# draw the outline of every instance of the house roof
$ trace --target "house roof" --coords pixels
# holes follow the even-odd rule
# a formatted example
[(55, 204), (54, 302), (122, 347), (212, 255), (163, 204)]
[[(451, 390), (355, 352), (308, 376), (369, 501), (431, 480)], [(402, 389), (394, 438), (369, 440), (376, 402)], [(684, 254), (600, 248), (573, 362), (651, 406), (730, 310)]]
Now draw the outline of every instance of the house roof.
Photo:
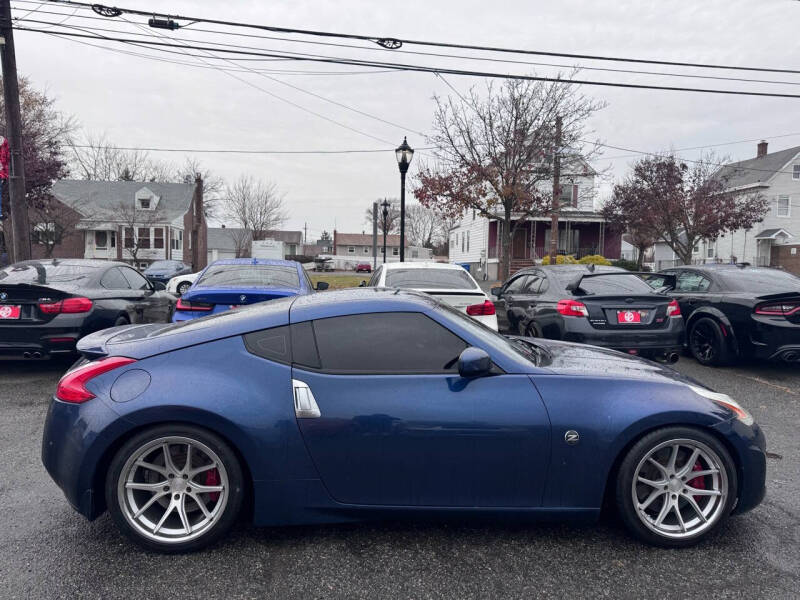
[(781, 233), (788, 237), (794, 237), (793, 235), (784, 229), (780, 228), (775, 228), (771, 229), (767, 229), (760, 232), (755, 236), (755, 239), (775, 239)]
[(302, 243), (302, 231), (297, 231), (268, 230), (264, 232), (264, 238), (283, 242), (291, 244), (298, 244)]
[[(372, 246), (372, 234), (359, 234), (339, 233), (337, 232), (335, 236), (336, 245), (357, 246)], [(400, 236), (395, 234), (390, 234), (386, 236), (386, 245), (392, 247), (400, 247)], [(377, 236), (378, 240), (378, 246), (382, 248), (383, 242), (383, 236), (380, 231)], [(406, 247), (409, 246), (408, 241), (406, 241)]]
[(760, 158), (754, 158), (726, 165), (717, 172), (719, 177), (726, 179), (726, 184), (729, 189), (752, 185), (765, 182), (781, 169), (800, 152), (800, 146), (769, 153)]
[(207, 231), (207, 248), (210, 250), (230, 251), (235, 252), (237, 249), (237, 240), (247, 244), (251, 241), (251, 237), (250, 233), (243, 229), (237, 228), (215, 228), (209, 227)]
[(169, 183), (118, 181), (58, 180), (52, 184), (51, 192), (53, 196), (82, 215), (85, 220), (116, 223), (125, 221), (119, 217), (120, 206), (134, 206), (136, 193), (145, 188), (160, 198), (155, 211), (158, 215), (157, 222), (169, 223), (182, 216), (190, 209), (194, 190), (194, 183)]

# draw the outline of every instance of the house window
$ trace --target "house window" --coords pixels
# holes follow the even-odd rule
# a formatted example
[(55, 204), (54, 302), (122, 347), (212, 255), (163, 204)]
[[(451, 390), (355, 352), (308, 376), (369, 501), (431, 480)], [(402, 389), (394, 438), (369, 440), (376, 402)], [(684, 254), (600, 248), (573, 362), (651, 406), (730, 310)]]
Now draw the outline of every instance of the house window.
[(54, 242), (55, 223), (37, 223), (33, 229), (33, 242), (39, 244), (48, 244)]
[(138, 200), (139, 204), (139, 208), (143, 210), (150, 210), (151, 208), (151, 200), (153, 200), (149, 197), (143, 197)]
[(158, 249), (164, 249), (164, 229), (159, 227), (153, 229), (154, 234), (153, 241), (153, 248)]
[(368, 247), (364, 247), (364, 254), (369, 254), (370, 248)]
[(794, 164), (793, 167), (793, 179), (796, 180), (800, 180), (800, 164)]
[(108, 244), (108, 233), (105, 231), (95, 231), (95, 247), (98, 249), (106, 249)]
[(150, 228), (143, 228), (139, 227), (138, 230), (138, 248), (144, 249), (148, 249), (151, 247), (150, 232)]
[(392, 250), (392, 255), (395, 256), (399, 256), (399, 248), (397, 247), (393, 247)]
[(714, 258), (715, 254), (715, 249), (713, 246), (709, 246), (707, 249), (707, 258)]
[(790, 217), (790, 196), (777, 196), (777, 217)]
[(347, 252), (350, 253), (355, 253), (355, 247), (353, 246), (348, 246), (348, 248)]
[(461, 252), (463, 253), (465, 250), (465, 236), (463, 232), (461, 234)]
[(170, 243), (172, 250), (176, 250), (179, 251), (183, 249), (183, 230), (173, 229), (171, 233)]
[(470, 243), (470, 232), (469, 230), (465, 233), (467, 233), (466, 246), (466, 251), (469, 252), (470, 248), (469, 241)]
[(472, 220), (474, 221), (476, 217), (476, 211), (474, 208), (472, 211)]
[(134, 245), (134, 233), (133, 228), (125, 227), (124, 230), (124, 248), (132, 249)]

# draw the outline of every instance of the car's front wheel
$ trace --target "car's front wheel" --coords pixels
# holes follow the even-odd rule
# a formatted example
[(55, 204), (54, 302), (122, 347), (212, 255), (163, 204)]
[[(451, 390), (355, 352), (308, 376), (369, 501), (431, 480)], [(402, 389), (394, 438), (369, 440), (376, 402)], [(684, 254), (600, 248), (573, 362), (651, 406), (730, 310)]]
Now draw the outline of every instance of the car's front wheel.
[(683, 427), (669, 427), (647, 434), (632, 447), (621, 463), (616, 484), (616, 501), (621, 518), (632, 533), (645, 542), (666, 547), (680, 547), (693, 545), (719, 528), (729, 515), (737, 498), (737, 480), (735, 466), (726, 448), (713, 436), (698, 429)]
[(182, 552), (198, 550), (216, 541), (230, 529), (240, 510), (243, 497), (243, 474), (235, 454), (227, 444), (217, 436), (203, 429), (187, 425), (163, 425), (147, 430), (133, 437), (117, 453), (111, 462), (106, 483), (106, 501), (113, 520), (122, 531), (137, 543), (149, 549), (164, 552)]
[(191, 282), (181, 282), (177, 287), (176, 292), (177, 290), (178, 295), (183, 295), (188, 291), (191, 286)]

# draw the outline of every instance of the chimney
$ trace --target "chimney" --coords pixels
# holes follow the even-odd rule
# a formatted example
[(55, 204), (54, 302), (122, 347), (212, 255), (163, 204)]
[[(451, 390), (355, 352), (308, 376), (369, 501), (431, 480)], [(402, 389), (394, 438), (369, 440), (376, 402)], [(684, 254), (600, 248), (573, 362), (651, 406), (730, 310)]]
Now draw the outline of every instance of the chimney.
[(764, 140), (762, 140), (757, 146), (757, 157), (755, 158), (763, 158), (767, 153), (768, 143)]

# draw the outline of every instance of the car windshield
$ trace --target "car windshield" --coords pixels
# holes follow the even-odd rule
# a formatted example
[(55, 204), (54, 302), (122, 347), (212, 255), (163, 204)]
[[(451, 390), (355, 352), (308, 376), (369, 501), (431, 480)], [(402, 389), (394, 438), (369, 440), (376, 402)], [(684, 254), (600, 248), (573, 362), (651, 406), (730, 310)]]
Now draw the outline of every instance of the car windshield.
[(588, 277), (584, 277), (581, 282), (580, 289), (587, 294), (598, 295), (620, 295), (643, 294), (653, 294), (653, 289), (639, 277), (632, 274), (610, 274)]
[(4, 283), (27, 283), (40, 284), (78, 281), (88, 278), (97, 272), (98, 267), (87, 265), (52, 263), (28, 262), (8, 266), (0, 271), (0, 280)]
[(162, 260), (164, 261), (155, 261), (150, 265), (149, 269), (175, 269), (179, 268), (180, 263), (176, 261)]
[(503, 352), (511, 351), (538, 366), (542, 363), (547, 353), (544, 349), (531, 342), (520, 339), (513, 339), (505, 336), (489, 328), (482, 323), (474, 319), (444, 303), (438, 302), (438, 307), (443, 311), (456, 318), (463, 327), (482, 340), (487, 347)]
[(246, 287), (280, 287), (299, 288), (300, 284), (298, 272), (296, 268), (290, 266), (249, 264), (219, 264), (209, 266), (195, 284), (195, 287), (233, 288)]
[(786, 272), (775, 269), (744, 268), (742, 269), (727, 269), (714, 272), (724, 283), (727, 289), (735, 291), (754, 292), (758, 295), (773, 293), (800, 291), (800, 278)]
[(462, 269), (411, 268), (406, 269), (391, 269), (387, 270), (385, 282), (386, 287), (392, 287), (408, 289), (476, 289), (476, 285), (467, 272)]

